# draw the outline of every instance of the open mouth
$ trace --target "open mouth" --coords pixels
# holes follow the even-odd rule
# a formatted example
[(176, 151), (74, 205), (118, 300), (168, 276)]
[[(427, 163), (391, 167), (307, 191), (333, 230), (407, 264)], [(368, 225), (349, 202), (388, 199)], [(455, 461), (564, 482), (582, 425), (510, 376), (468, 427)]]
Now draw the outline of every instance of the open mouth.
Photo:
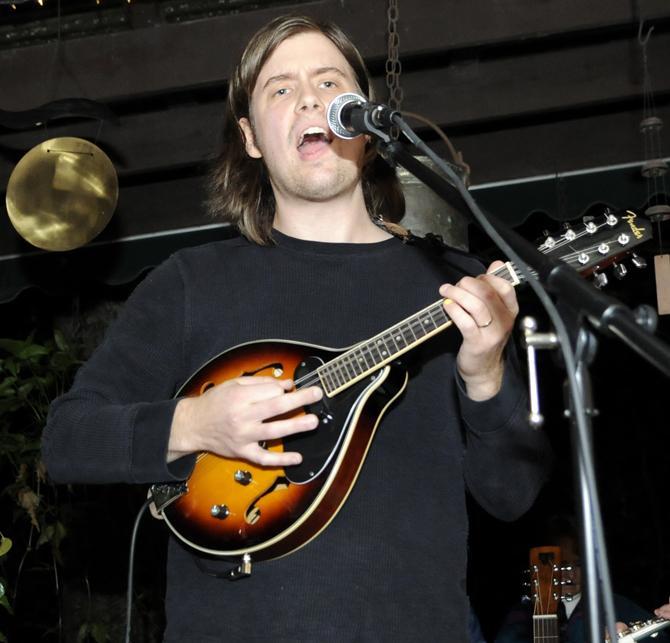
[(322, 127), (316, 126), (311, 126), (302, 132), (299, 138), (297, 147), (301, 150), (305, 151), (315, 146), (320, 146), (324, 144), (330, 144), (332, 141), (332, 137), (330, 133)]

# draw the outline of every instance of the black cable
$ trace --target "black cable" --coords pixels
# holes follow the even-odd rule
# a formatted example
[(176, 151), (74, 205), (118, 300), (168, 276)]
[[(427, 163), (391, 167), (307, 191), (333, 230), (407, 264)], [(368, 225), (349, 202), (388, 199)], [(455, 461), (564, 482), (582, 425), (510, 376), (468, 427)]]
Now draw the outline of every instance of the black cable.
[(136, 517), (132, 533), (130, 547), (127, 587), (126, 625), (125, 634), (125, 643), (130, 643), (132, 608), (133, 579), (134, 563), (134, 558), (137, 534), (141, 519), (144, 514), (153, 500), (152, 498), (148, 498), (141, 507)]

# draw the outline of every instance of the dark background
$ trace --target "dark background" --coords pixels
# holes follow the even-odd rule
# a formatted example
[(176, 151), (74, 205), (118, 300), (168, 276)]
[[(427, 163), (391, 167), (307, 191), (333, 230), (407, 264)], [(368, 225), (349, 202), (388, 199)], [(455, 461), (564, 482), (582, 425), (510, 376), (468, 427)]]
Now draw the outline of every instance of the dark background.
[[(95, 142), (110, 156), (119, 174), (120, 198), (113, 220), (91, 247), (64, 253), (44, 253), (28, 245), (14, 230), (0, 205), (0, 336), (25, 337), (33, 328), (46, 335), (54, 325), (83, 319), (89, 330), (85, 340), (92, 349), (118, 306), (147, 271), (179, 247), (230, 235), (230, 230), (206, 218), (202, 180), (217, 146), (229, 71), (251, 34), (272, 17), (293, 10), (335, 20), (352, 36), (367, 60), (380, 97), (385, 97), (384, 66), (387, 54), (386, 1), (321, 0), (312, 2), (189, 1), (63, 2), (46, 1), (41, 9), (34, 3), (0, 4), (0, 126), (0, 190), (3, 194), (14, 165), (33, 145), (55, 136), (79, 136)], [(509, 0), (472, 3), (440, 0), (400, 0), (399, 35), (405, 110), (421, 114), (441, 126), (472, 169), (473, 193), (483, 206), (530, 238), (606, 206), (644, 211), (653, 196), (639, 170), (645, 151), (638, 125), (643, 117), (644, 73), (637, 29), (654, 27), (646, 47), (656, 115), (670, 122), (670, 4), (665, 0)], [(600, 413), (594, 423), (594, 449), (615, 589), (650, 609), (667, 600), (670, 589), (670, 515), (667, 502), (669, 438), (668, 381), (618, 340), (599, 336), (599, 350), (592, 370), (595, 400)], [(562, 415), (562, 373), (554, 355), (542, 354), (540, 373), (545, 427), (557, 453), (551, 480), (530, 512), (515, 524), (501, 524), (472, 507), (470, 592), (487, 634), (493, 633), (508, 607), (517, 600), (529, 550), (548, 514), (573, 510), (573, 471), (569, 427)], [(90, 501), (89, 517), (72, 536), (70, 546), (88, 572), (93, 593), (117, 602), (121, 615), (131, 523), (144, 495), (138, 490), (110, 487), (75, 490), (78, 501)], [(668, 222), (654, 225), (656, 239), (639, 249), (651, 266), (620, 281), (610, 278), (609, 292), (629, 306), (656, 305), (653, 255), (668, 251)], [(165, 533), (162, 525), (146, 519), (140, 532), (139, 583), (149, 615), (159, 607)], [(100, 102), (115, 118), (56, 118), (40, 126), (10, 127), (8, 118), (58, 99), (78, 97)], [(36, 615), (19, 610), (24, 618), (40, 622), (55, 616), (53, 582), (45, 579)], [(471, 248), (486, 257), (496, 255), (485, 236), (470, 226)], [(537, 314), (542, 329), (549, 325), (528, 291), (521, 291), (522, 311)], [(419, 125), (418, 131), (442, 156), (450, 156), (433, 130)], [(670, 341), (668, 316), (661, 317), (658, 334)], [(667, 156), (670, 145), (666, 128), (660, 132), (661, 148)], [(147, 630), (161, 628), (159, 616), (148, 618)], [(79, 567), (71, 565), (66, 575), (76, 580)]]

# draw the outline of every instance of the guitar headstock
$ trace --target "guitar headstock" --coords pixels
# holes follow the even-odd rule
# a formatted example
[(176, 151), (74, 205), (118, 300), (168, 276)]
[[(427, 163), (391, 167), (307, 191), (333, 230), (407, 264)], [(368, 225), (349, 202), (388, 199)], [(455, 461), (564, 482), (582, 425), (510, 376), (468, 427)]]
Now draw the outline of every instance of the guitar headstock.
[(559, 547), (552, 546), (531, 547), (529, 554), (531, 595), (533, 602), (533, 616), (545, 616), (556, 615), (558, 610), (558, 603), (562, 596), (561, 573), (561, 551)]
[[(599, 271), (615, 263), (615, 275), (619, 278), (624, 277), (627, 271), (624, 265), (618, 262), (626, 255), (632, 253), (635, 247), (653, 238), (651, 223), (630, 210), (615, 213), (609, 210), (600, 216), (585, 218), (584, 223), (576, 227), (568, 226), (559, 234), (547, 236), (537, 249), (544, 254), (552, 255), (563, 260), (585, 276), (596, 274), (595, 285), (601, 287), (607, 283), (606, 276)], [(639, 268), (645, 267), (646, 263), (643, 258), (633, 254), (633, 265)]]

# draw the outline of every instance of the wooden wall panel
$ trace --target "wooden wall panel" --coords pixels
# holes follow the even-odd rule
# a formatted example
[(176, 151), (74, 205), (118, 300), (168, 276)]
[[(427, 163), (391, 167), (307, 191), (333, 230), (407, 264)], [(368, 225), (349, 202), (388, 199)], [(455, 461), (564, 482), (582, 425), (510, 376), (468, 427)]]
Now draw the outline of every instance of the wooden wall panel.
[[(564, 50), (541, 51), (524, 55), (459, 62), (432, 69), (409, 70), (402, 75), (406, 109), (421, 114), (452, 132), (506, 130), (512, 125), (519, 132), (524, 120), (535, 122), (540, 118), (555, 123), (564, 121), (563, 131), (569, 136), (571, 124), (576, 117), (598, 110), (604, 115), (613, 110), (620, 112), (626, 120), (634, 119), (642, 104), (641, 64), (630, 39), (606, 42)], [(98, 122), (65, 123), (53, 122), (48, 127), (22, 132), (5, 132), (0, 138), (0, 185), (4, 185), (14, 164), (23, 153), (47, 137), (76, 135), (96, 140), (111, 155), (121, 175), (202, 163), (216, 152), (224, 104), (222, 88), (219, 97), (203, 102), (186, 101), (160, 109), (122, 113), (118, 124), (106, 123), (100, 131)], [(661, 73), (655, 76), (655, 89), (661, 109), (670, 97), (670, 74)], [(670, 54), (670, 33), (656, 35), (655, 48), (667, 58)], [(626, 161), (621, 154), (608, 158), (608, 147), (602, 147), (598, 163)], [(383, 78), (375, 78), (379, 93), (383, 95)], [(537, 169), (548, 172), (556, 162), (552, 156), (551, 166)], [(629, 154), (638, 159), (638, 149), (631, 148)], [(578, 162), (580, 150), (568, 157)]]
[[(2, 105), (3, 109), (25, 109), (50, 99), (75, 95), (107, 101), (223, 82), (251, 34), (261, 25), (287, 9), (273, 8), (177, 24), (166, 24), (98, 36), (62, 41), (57, 60), (55, 43), (0, 51), (0, 76), (3, 86)], [(636, 16), (628, 0), (553, 0), (541, 2), (534, 0), (510, 0), (473, 3), (456, 0), (417, 0), (403, 6), (399, 29), (402, 56), (409, 57), (513, 43), (527, 47), (550, 39), (560, 41), (577, 36), (595, 38), (598, 32), (627, 29), (636, 24)], [(384, 60), (386, 56), (386, 1), (321, 0), (296, 8), (315, 16), (335, 19), (348, 31), (367, 59)], [(648, 20), (670, 20), (670, 9), (666, 0), (646, 0), (642, 5)]]
[[(642, 91), (641, 54), (637, 39), (638, 16), (629, 0), (487, 0), (476, 4), (452, 0), (417, 0), (402, 4), (399, 26), (406, 110), (423, 114), (444, 128), (472, 166), (474, 181), (480, 183), (637, 161), (642, 157), (642, 141), (637, 128), (641, 117)], [(75, 96), (101, 100), (119, 115), (118, 124), (89, 121), (53, 121), (48, 127), (16, 132), (0, 128), (0, 194), (20, 156), (47, 136), (81, 136), (97, 142), (112, 158), (121, 178), (121, 200), (113, 233), (119, 236), (187, 226), (202, 220), (201, 203), (187, 208), (185, 198), (198, 199), (194, 181), (217, 150), (227, 77), (231, 64), (253, 31), (286, 8), (272, 8), (181, 23), (151, 25), (144, 6), (133, 7), (137, 29), (62, 42), (57, 59), (54, 44), (0, 50), (0, 108), (13, 110), (34, 107), (50, 99)], [(380, 97), (385, 95), (383, 64), (386, 54), (386, 1), (319, 0), (296, 7), (315, 16), (336, 19), (353, 37), (371, 65)], [(648, 49), (658, 113), (670, 123), (670, 75), (663, 69), (670, 56), (670, 4), (665, 0), (643, 0), (638, 10), (654, 28)], [(662, 131), (662, 147), (670, 154), (669, 127)], [(442, 154), (446, 153), (430, 130), (421, 129)], [(0, 236), (9, 240), (14, 232), (0, 225)], [(0, 241), (0, 251), (7, 251), (7, 242)]]

